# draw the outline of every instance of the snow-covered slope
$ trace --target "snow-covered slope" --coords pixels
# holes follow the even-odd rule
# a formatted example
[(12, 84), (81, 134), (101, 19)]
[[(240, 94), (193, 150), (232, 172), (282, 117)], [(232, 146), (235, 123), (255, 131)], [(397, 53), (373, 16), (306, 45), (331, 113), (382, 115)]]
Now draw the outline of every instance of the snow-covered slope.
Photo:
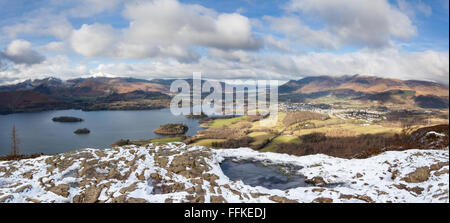
[[(223, 150), (217, 150), (196, 146), (189, 146), (180, 143), (152, 144), (146, 147), (120, 147), (102, 150), (87, 149), (74, 152), (19, 161), (0, 161), (0, 202), (449, 202), (449, 150), (426, 150), (390, 151), (368, 159), (352, 160), (335, 158), (323, 155), (315, 155), (299, 157), (272, 153), (262, 153), (246, 148)], [(219, 164), (227, 158), (235, 158), (245, 160), (256, 160), (277, 164), (286, 164), (302, 166), (299, 172), (308, 178), (311, 186), (284, 190), (274, 190), (246, 185), (241, 181), (231, 181), (222, 171)]]

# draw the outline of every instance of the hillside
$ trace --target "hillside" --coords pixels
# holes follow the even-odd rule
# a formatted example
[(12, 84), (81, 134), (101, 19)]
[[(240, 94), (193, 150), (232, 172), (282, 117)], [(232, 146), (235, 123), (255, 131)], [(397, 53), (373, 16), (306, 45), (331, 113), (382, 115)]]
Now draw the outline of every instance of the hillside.
[(161, 80), (148, 81), (148, 80), (129, 78), (124, 78), (93, 77), (89, 78), (84, 78), (70, 79), (65, 81), (55, 78), (47, 78), (43, 79), (29, 80), (13, 85), (0, 86), (0, 92), (25, 91), (35, 91), (50, 94), (57, 94), (77, 96), (101, 96), (106, 94), (115, 93), (121, 94), (136, 91), (158, 92), (163, 93), (168, 93), (170, 84)]
[[(0, 161), (0, 203), (33, 202), (37, 203), (61, 202), (87, 203), (102, 202), (128, 202), (132, 203), (143, 202), (161, 203), (166, 202), (220, 203), (225, 202), (239, 203), (256, 202), (277, 202), (281, 203), (308, 202), (320, 203), (327, 202), (343, 203), (348, 202), (378, 202), (382, 203), (395, 202), (448, 202), (448, 185), (449, 177), (448, 170), (449, 149), (442, 150), (425, 150), (391, 151), (366, 159), (341, 159), (319, 154), (301, 157), (271, 153), (262, 153), (246, 148), (223, 150), (217, 150), (196, 146), (187, 146), (181, 143), (151, 144), (146, 147), (119, 147), (102, 150), (87, 149), (73, 152), (18, 161)], [(240, 162), (263, 163), (261, 172), (274, 165), (283, 166), (287, 174), (304, 180), (303, 184), (287, 189), (270, 189), (266, 187), (249, 185), (271, 182), (275, 184), (284, 183), (261, 175), (257, 182), (244, 183), (245, 179), (241, 180), (232, 180), (225, 174), (223, 163), (228, 159), (238, 166)], [(248, 167), (244, 166), (241, 172), (245, 172)]]
[(441, 84), (431, 82), (411, 80), (403, 81), (403, 80), (357, 75), (349, 76), (334, 77), (326, 76), (306, 77), (296, 81), (292, 80), (283, 85), (279, 89), (280, 97), (281, 101), (302, 102), (308, 102), (308, 100), (315, 100), (330, 96), (347, 100), (347, 102), (354, 101), (361, 103), (371, 104), (375, 103), (382, 106), (390, 105), (403, 108), (425, 108), (446, 109), (449, 105), (449, 88)]
[(449, 96), (449, 88), (441, 84), (431, 82), (411, 80), (404, 81), (397, 79), (384, 78), (369, 76), (355, 75), (353, 76), (344, 76), (338, 77), (322, 76), (306, 77), (299, 80), (292, 80), (280, 87), (280, 93), (310, 93), (335, 90), (341, 90), (345, 89), (352, 90), (356, 92), (373, 93), (378, 93), (388, 91), (396, 90), (415, 91), (417, 96), (422, 95)]
[[(0, 86), (0, 114), (5, 114), (21, 112), (31, 112), (47, 110), (64, 109), (103, 110), (134, 110), (151, 109), (167, 107), (170, 101), (170, 85), (174, 80), (162, 79), (146, 80), (130, 78), (121, 78), (94, 77), (90, 78), (78, 78), (65, 81), (55, 78), (48, 78), (37, 80), (29, 80), (13, 85)], [(431, 82), (410, 80), (406, 81), (357, 75), (351, 76), (332, 77), (328, 76), (306, 77), (296, 81), (292, 80), (279, 87), (280, 101), (305, 102), (312, 99), (324, 104), (330, 104), (329, 96), (340, 98), (344, 100), (338, 103), (348, 103), (355, 100), (367, 105), (391, 105), (409, 108), (427, 108), (446, 109), (449, 105), (449, 87)], [(188, 83), (192, 85), (192, 79), (185, 79)], [(224, 87), (224, 83), (220, 84)]]
[(133, 110), (159, 108), (166, 107), (169, 102), (170, 96), (167, 95), (170, 85), (157, 80), (153, 82), (145, 80), (129, 78), (111, 78), (101, 77), (99, 78), (81, 78), (64, 81), (54, 78), (47, 78), (39, 80), (29, 80), (14, 85), (0, 86), (0, 114), (5, 114), (19, 112), (27, 112), (60, 109), (106, 110), (113, 110), (128, 109)]

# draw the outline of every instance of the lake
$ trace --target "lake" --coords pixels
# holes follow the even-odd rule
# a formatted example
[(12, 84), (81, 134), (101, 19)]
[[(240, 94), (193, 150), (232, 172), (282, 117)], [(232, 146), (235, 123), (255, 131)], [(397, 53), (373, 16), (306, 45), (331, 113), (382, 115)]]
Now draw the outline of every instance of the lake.
[[(171, 123), (183, 123), (189, 127), (189, 131), (185, 134), (190, 136), (195, 135), (201, 128), (197, 120), (193, 119), (189, 119), (183, 116), (174, 116), (168, 109), (135, 111), (96, 111), (84, 112), (80, 110), (67, 110), (49, 111), (34, 113), (22, 113), (6, 115), (0, 115), (0, 155), (5, 155), (9, 154), (11, 145), (11, 132), (13, 124), (16, 124), (17, 133), (20, 140), (19, 146), (22, 154), (32, 154), (36, 153), (53, 154), (66, 152), (84, 148), (108, 148), (115, 142), (121, 139), (139, 140), (143, 139), (158, 138), (162, 137), (152, 132), (161, 125)], [(52, 118), (58, 116), (71, 116), (84, 119), (84, 122), (74, 123), (67, 123), (53, 122)], [(72, 132), (81, 128), (87, 128), (91, 130), (91, 133), (87, 135), (77, 135)]]

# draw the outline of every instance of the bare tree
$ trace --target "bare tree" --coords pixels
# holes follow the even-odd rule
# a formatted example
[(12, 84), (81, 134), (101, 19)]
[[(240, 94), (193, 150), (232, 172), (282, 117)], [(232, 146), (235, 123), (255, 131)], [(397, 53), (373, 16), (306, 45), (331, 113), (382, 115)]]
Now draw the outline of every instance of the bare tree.
[(11, 140), (12, 145), (11, 146), (11, 156), (16, 157), (20, 155), (20, 150), (18, 146), (19, 142), (18, 135), (17, 137), (16, 125), (14, 124), (12, 129)]

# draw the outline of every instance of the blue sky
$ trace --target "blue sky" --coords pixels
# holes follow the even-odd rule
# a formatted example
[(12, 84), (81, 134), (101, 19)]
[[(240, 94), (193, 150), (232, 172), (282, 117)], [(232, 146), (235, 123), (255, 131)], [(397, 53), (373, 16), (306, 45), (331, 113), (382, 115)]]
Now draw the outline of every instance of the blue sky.
[(266, 0), (235, 0), (221, 1), (199, 0), (81, 0), (77, 1), (63, 0), (0, 0), (0, 85), (30, 79), (53, 76), (65, 79), (89, 76), (129, 76), (148, 79), (189, 77), (194, 72), (202, 72), (207, 78), (226, 79), (244, 78), (289, 80), (312, 75), (343, 75), (361, 74), (404, 79), (416, 79), (434, 81), (448, 84), (449, 66), (449, 27), (448, 0)]

